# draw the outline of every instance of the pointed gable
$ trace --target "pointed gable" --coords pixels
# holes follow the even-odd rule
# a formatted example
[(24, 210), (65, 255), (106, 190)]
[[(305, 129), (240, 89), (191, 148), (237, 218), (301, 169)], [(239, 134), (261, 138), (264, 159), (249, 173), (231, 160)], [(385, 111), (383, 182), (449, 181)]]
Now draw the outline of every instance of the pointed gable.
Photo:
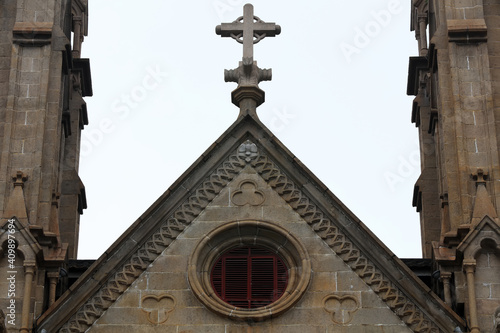
[[(142, 298), (135, 298), (131, 318), (137, 318), (139, 311), (146, 309), (156, 318), (166, 318), (167, 313), (160, 313), (147, 304), (165, 303), (174, 308), (168, 316), (174, 317), (186, 304), (199, 309), (200, 316), (208, 316), (218, 323), (235, 323), (233, 318), (225, 317), (215, 309), (210, 312), (202, 296), (193, 294), (194, 287), (188, 283), (188, 264), (200, 243), (210, 242), (212, 233), (222, 240), (224, 234), (215, 231), (223, 225), (244, 221), (263, 225), (262, 234), (258, 234), (259, 227), (251, 226), (245, 237), (259, 238), (267, 233), (268, 240), (282, 238), (277, 245), (296, 267), (310, 269), (310, 277), (296, 276), (302, 282), (298, 287), (302, 294), (291, 301), (279, 316), (266, 315), (261, 319), (283, 324), (305, 309), (323, 314), (317, 325), (348, 325), (347, 320), (358, 325), (369, 325), (378, 320), (387, 321), (386, 325), (399, 327), (398, 332), (406, 330), (417, 332), (448, 332), (464, 323), (457, 317), (338, 200), (255, 116), (242, 115), (110, 248), (40, 320), (40, 327), (52, 332), (83, 332), (97, 324), (102, 332), (122, 303), (133, 298), (129, 293), (139, 292)], [(182, 289), (190, 296), (175, 296), (175, 283), (183, 283)], [(227, 230), (229, 236), (241, 231), (235, 227)], [(382, 317), (375, 315), (379, 310), (387, 314)], [(146, 299), (144, 291), (154, 288)], [(156, 286), (152, 285), (154, 279), (162, 281)], [(285, 244), (295, 243), (300, 244), (286, 248)], [(371, 315), (369, 309), (377, 304)]]
[(241, 108), (237, 121), (146, 211), (39, 321), (40, 329), (52, 332), (112, 332), (130, 330), (148, 332), (166, 329), (185, 332), (200, 331), (242, 331), (254, 326), (257, 331), (273, 329), (290, 332), (336, 330), (339, 326), (348, 331), (382, 330), (390, 332), (449, 332), (466, 325), (441, 301), (340, 202), (258, 119), (255, 108), (264, 102), (264, 92), (257, 86), (260, 81), (271, 79), (271, 71), (259, 68), (253, 58), (253, 44), (267, 36), (275, 36), (282, 29), (273, 23), (266, 23), (253, 15), (253, 6), (247, 3), (244, 7), (244, 15), (232, 23), (219, 25), (215, 31), (223, 37), (231, 36), (243, 44), (243, 57), (237, 69), (225, 71), (225, 80), (239, 83), (232, 93), (232, 102)]

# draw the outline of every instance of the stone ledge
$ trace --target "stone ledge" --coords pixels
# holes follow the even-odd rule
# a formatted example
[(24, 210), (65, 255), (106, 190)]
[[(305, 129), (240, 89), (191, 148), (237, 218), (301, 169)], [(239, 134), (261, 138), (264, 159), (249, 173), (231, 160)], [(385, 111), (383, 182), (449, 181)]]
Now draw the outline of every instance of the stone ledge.
[(16, 22), (13, 29), (13, 42), (20, 45), (35, 45), (40, 46), (45, 45), (51, 43), (53, 25), (52, 22)]
[(470, 43), (487, 42), (487, 28), (486, 23), (484, 19), (463, 19), (461, 20), (447, 20), (448, 32), (449, 41), (459, 43)]

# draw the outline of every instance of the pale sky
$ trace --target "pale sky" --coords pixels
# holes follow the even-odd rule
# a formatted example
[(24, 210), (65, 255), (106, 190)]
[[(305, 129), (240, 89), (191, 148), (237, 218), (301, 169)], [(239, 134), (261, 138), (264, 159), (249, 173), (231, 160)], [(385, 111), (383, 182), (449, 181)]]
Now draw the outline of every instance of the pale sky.
[[(417, 44), (410, 28), (410, 0), (316, 0), (312, 1), (254, 0), (255, 16), (264, 21), (280, 24), (282, 32), (279, 36), (264, 39), (254, 47), (254, 57), (260, 68), (273, 68), (273, 80), (259, 84), (266, 93), (266, 102), (256, 110), (260, 118), (279, 139), (356, 215), (400, 258), (421, 257), (419, 217), (411, 203), (414, 184), (420, 173), (417, 130), (411, 120), (412, 96), (406, 96), (408, 57), (417, 55)], [(244, 0), (211, 0), (173, 1), (89, 0), (89, 33), (83, 45), (82, 56), (90, 58), (94, 96), (86, 98), (90, 122), (82, 133), (80, 174), (86, 188), (88, 207), (81, 218), (79, 259), (98, 258), (237, 118), (238, 110), (231, 102), (230, 94), (237, 84), (224, 82), (223, 70), (236, 68), (242, 56), (242, 46), (229, 38), (222, 38), (215, 34), (215, 26), (223, 22), (232, 22), (242, 15)]]

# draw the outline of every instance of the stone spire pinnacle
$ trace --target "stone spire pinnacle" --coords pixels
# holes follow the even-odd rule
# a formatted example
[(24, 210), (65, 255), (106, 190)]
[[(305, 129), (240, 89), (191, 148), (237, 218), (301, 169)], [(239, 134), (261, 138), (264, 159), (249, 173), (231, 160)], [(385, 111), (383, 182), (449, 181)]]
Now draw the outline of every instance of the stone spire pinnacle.
[(255, 112), (256, 107), (263, 103), (265, 94), (258, 86), (258, 82), (271, 80), (272, 74), (271, 69), (261, 69), (257, 66), (257, 62), (253, 60), (253, 44), (257, 43), (265, 37), (273, 37), (277, 35), (281, 32), (280, 26), (273, 23), (266, 23), (254, 15), (253, 5), (247, 3), (244, 7), (244, 14), (231, 23), (223, 23), (216, 27), (216, 33), (222, 37), (231, 37), (243, 45), (243, 56), (238, 68), (231, 70), (225, 70), (225, 82), (238, 82), (238, 87), (232, 93), (232, 101), (236, 106), (240, 107), (240, 112)]
[(4, 218), (9, 219), (15, 216), (25, 227), (28, 223), (28, 218), (23, 189), (26, 181), (28, 180), (28, 176), (21, 171), (17, 171), (17, 173), (11, 177), (12, 179), (14, 187), (12, 193), (9, 198), (6, 207), (4, 211)]
[(475, 180), (476, 184), (476, 195), (474, 204), (471, 224), (474, 226), (478, 224), (487, 215), (491, 218), (498, 222), (498, 217), (495, 209), (486, 188), (486, 182), (489, 178), (489, 174), (481, 169), (477, 169), (477, 174), (473, 175), (473, 179)]

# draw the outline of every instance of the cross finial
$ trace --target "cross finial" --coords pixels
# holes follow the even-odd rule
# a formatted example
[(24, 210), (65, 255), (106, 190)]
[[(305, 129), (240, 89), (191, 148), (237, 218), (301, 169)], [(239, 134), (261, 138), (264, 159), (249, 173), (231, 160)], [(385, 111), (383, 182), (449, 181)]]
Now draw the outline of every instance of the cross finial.
[(258, 87), (258, 83), (265, 80), (271, 80), (272, 74), (271, 69), (260, 69), (253, 59), (253, 44), (257, 43), (265, 37), (273, 37), (280, 34), (281, 30), (280, 26), (273, 23), (266, 23), (254, 15), (253, 5), (247, 3), (244, 7), (244, 15), (238, 18), (233, 23), (223, 23), (216, 27), (216, 33), (222, 37), (231, 37), (243, 45), (243, 56), (238, 68), (231, 70), (225, 70), (225, 82), (238, 82), (238, 88), (232, 94), (233, 103), (242, 108), (240, 104), (244, 99), (253, 99), (257, 106), (264, 102), (264, 92)]
[(244, 15), (238, 18), (233, 23), (223, 23), (216, 27), (216, 34), (221, 35), (221, 37), (231, 37), (238, 42), (243, 44), (243, 62), (249, 62), (253, 61), (253, 44), (257, 43), (265, 37), (273, 37), (281, 33), (281, 27), (273, 23), (266, 23), (254, 15), (254, 10), (253, 5), (247, 3), (244, 7)]

